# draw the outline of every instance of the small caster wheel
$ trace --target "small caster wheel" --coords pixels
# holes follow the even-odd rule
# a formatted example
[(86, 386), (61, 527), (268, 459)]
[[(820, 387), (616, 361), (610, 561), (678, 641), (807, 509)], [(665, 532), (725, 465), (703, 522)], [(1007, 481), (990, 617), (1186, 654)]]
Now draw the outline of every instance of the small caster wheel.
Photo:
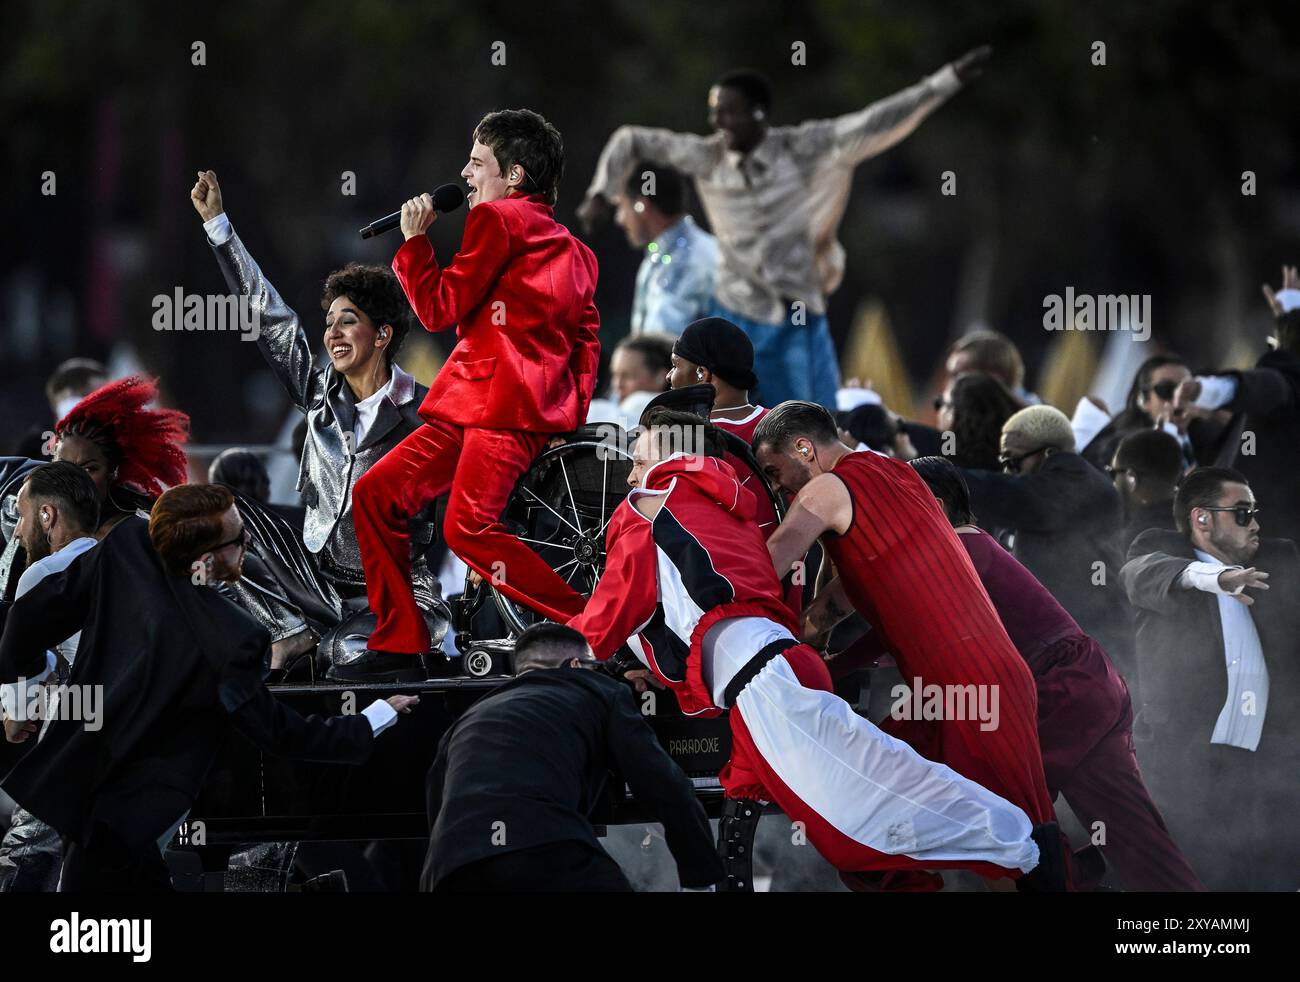
[(471, 650), (463, 656), (464, 670), (470, 676), (476, 678), (483, 678), (493, 673), (496, 668), (495, 660), (491, 653), (480, 648)]

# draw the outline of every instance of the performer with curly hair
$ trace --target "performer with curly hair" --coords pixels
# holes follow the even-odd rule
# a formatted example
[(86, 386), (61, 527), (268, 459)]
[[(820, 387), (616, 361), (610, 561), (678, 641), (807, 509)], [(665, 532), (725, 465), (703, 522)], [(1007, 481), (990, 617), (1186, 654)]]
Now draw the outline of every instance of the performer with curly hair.
[[(320, 370), (301, 320), (269, 282), (231, 224), (215, 171), (201, 171), (190, 194), (230, 291), (249, 298), (260, 319), (257, 344), (296, 408), (306, 416), (307, 428), (297, 487), (306, 508), (303, 542), (318, 560), (322, 571), (344, 598), (365, 596), (365, 577), (353, 522), (353, 489), (358, 479), (422, 423), (416, 411), (428, 391), (394, 360), (411, 324), (411, 309), (395, 276), (388, 267), (351, 263), (327, 275), (321, 302), (325, 314), (322, 340), (330, 363)], [(423, 559), (434, 533), (430, 516), (421, 514), (408, 521), (411, 574), (424, 607), (437, 595), (436, 580)]]

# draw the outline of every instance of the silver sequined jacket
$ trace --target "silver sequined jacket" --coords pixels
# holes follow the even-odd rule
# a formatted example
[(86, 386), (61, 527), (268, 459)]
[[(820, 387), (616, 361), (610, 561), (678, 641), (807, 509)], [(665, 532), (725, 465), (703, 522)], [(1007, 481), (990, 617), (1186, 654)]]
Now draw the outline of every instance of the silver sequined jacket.
[[(424, 423), (416, 412), (428, 390), (397, 365), (392, 365), (393, 383), (362, 443), (351, 453), (350, 443), (355, 421), (355, 399), (344, 378), (331, 365), (316, 369), (307, 336), (296, 313), (288, 307), (234, 232), (222, 245), (212, 246), (229, 289), (236, 295), (248, 295), (260, 321), (257, 343), (296, 407), (306, 414), (308, 430), (299, 471), (298, 489), (306, 509), (303, 543), (317, 556), (328, 579), (355, 586), (365, 583), (353, 521), (351, 495), (354, 482), (406, 436)], [(421, 556), (433, 538), (433, 523), (423, 514), (410, 522), (413, 556)], [(416, 576), (417, 596), (421, 591), (423, 575)]]

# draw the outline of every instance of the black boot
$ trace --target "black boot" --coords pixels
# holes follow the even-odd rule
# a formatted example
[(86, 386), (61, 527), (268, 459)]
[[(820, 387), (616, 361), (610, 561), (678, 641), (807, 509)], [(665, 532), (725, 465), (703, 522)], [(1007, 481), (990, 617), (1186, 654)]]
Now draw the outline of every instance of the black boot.
[(718, 887), (719, 892), (753, 892), (752, 863), (753, 845), (757, 826), (762, 813), (761, 803), (753, 799), (729, 799), (725, 800), (719, 826), (718, 852), (726, 873), (726, 878)]
[(423, 681), (428, 677), (420, 655), (388, 652), (367, 648), (355, 653), (350, 652), (331, 664), (327, 673), (327, 679), (349, 682), (412, 682)]
[(1050, 822), (1034, 826), (1031, 837), (1039, 849), (1040, 857), (1039, 864), (1029, 873), (1021, 876), (1015, 883), (1019, 892), (1065, 892), (1067, 881), (1064, 849), (1058, 823)]

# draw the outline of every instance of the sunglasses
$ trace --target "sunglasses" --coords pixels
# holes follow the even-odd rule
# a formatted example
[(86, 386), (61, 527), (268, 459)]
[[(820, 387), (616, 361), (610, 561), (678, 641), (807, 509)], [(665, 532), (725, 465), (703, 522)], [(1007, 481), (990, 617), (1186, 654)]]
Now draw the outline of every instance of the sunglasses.
[(1148, 396), (1153, 393), (1162, 400), (1167, 401), (1172, 400), (1177, 389), (1179, 383), (1172, 381), (1163, 381), (1143, 388), (1143, 394)]
[(1203, 510), (1214, 512), (1232, 512), (1236, 523), (1239, 527), (1248, 527), (1253, 520), (1257, 520), (1261, 510), (1257, 507), (1253, 508), (1248, 505), (1243, 504), (1235, 506), (1223, 506), (1215, 507), (1203, 506)]
[(1107, 464), (1104, 469), (1108, 476), (1110, 476), (1113, 480), (1116, 475), (1120, 474), (1137, 473), (1131, 468), (1117, 468)]
[(212, 547), (209, 551), (214, 553), (233, 545), (238, 545), (241, 551), (246, 551), (251, 543), (251, 537), (246, 526), (245, 526), (237, 537)]
[(1042, 452), (1045, 448), (1039, 448), (1035, 450), (1019, 456), (999, 456), (999, 462), (1004, 472), (1009, 473), (1020, 473), (1024, 461), (1033, 456)]

